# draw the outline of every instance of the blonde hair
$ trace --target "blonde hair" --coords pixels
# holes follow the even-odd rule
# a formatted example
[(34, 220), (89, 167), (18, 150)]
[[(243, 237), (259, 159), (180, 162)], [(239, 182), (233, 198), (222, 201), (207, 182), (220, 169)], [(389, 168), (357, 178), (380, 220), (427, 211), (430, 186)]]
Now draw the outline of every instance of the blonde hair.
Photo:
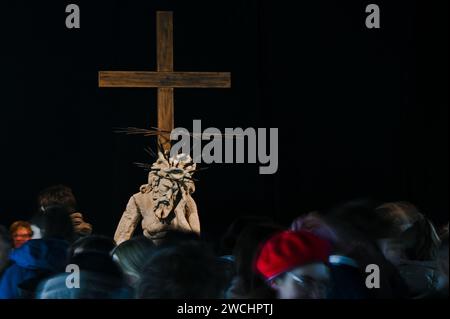
[(30, 231), (30, 236), (33, 236), (33, 231), (30, 223), (25, 221), (17, 221), (13, 223), (10, 228), (10, 233), (12, 237), (20, 228), (24, 228)]

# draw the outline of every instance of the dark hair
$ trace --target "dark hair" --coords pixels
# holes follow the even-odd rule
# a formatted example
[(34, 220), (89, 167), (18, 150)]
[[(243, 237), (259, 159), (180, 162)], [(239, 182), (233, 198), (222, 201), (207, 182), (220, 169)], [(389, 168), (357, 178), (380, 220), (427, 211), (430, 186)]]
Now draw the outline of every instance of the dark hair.
[(68, 264), (73, 264), (78, 266), (83, 275), (88, 277), (92, 276), (97, 279), (93, 280), (99, 287), (91, 286), (89, 282), (85, 284), (82, 288), (81, 294), (96, 291), (96, 293), (106, 297), (110, 292), (105, 290), (107, 286), (116, 287), (114, 289), (121, 287), (125, 284), (125, 279), (122, 271), (119, 266), (113, 260), (111, 253), (115, 246), (115, 242), (110, 238), (103, 236), (94, 235), (79, 239), (70, 246)]
[(118, 262), (122, 269), (125, 273), (133, 275), (139, 279), (142, 269), (145, 265), (153, 253), (156, 249), (156, 248), (152, 241), (145, 237), (137, 237), (124, 242), (118, 246), (110, 253), (118, 258)]
[(0, 226), (0, 243), (11, 243), (11, 239), (10, 238), (9, 233), (5, 227), (1, 225)]
[(377, 209), (377, 213), (383, 218), (383, 220), (390, 224), (390, 237), (402, 240), (405, 244), (405, 253), (408, 259), (419, 261), (427, 261), (434, 260), (437, 256), (440, 243), (440, 239), (431, 221), (423, 215), (415, 205), (407, 202), (396, 202), (394, 203), (387, 203), (381, 206)]
[(190, 241), (185, 243), (181, 243), (177, 245), (164, 247), (155, 252), (143, 269), (142, 276), (138, 284), (137, 297), (147, 299), (208, 299), (221, 298), (224, 289), (217, 261), (210, 247), (199, 241)]
[(80, 254), (87, 253), (102, 253), (108, 255), (113, 251), (116, 246), (114, 240), (106, 236), (94, 235), (90, 236), (84, 237), (77, 240), (72, 244), (69, 250), (69, 256), (73, 257)]
[(377, 241), (384, 238), (388, 238), (392, 232), (392, 224), (382, 218), (375, 210), (380, 205), (373, 201), (363, 199), (347, 202), (339, 205), (324, 214), (324, 221), (336, 234), (337, 242), (334, 243), (336, 252), (352, 258), (362, 265), (376, 264), (380, 263), (380, 259), (385, 259), (378, 247)]
[(251, 225), (266, 223), (268, 224), (272, 222), (271, 218), (263, 216), (242, 216), (233, 221), (233, 222), (229, 227), (224, 235), (221, 239), (221, 255), (231, 255), (234, 250), (239, 236), (245, 228)]
[(50, 238), (66, 240), (66, 241), (71, 242), (74, 240), (74, 228), (72, 222), (68, 213), (65, 207), (53, 206), (53, 207), (46, 209), (43, 215), (43, 225), (42, 232), (44, 238)]
[(39, 208), (45, 208), (53, 206), (62, 206), (66, 208), (70, 214), (76, 211), (77, 203), (76, 199), (71, 188), (64, 185), (55, 185), (57, 186), (52, 186), (41, 191), (38, 197), (38, 204)]
[(200, 241), (200, 237), (197, 233), (185, 231), (175, 230), (168, 230), (162, 239), (158, 241), (158, 245), (164, 247), (176, 245), (183, 243), (194, 241), (194, 242), (199, 241)]
[(371, 297), (376, 298), (388, 299), (393, 298), (404, 298), (408, 293), (408, 288), (393, 264), (389, 262), (380, 250), (377, 244), (378, 239), (387, 238), (392, 232), (392, 224), (381, 218), (375, 209), (380, 205), (374, 201), (366, 200), (357, 200), (342, 204), (325, 213), (325, 221), (336, 233), (338, 239), (336, 246), (338, 252), (357, 261), (364, 271), (365, 266), (372, 264), (378, 265), (384, 275), (381, 278), (381, 288), (370, 292)]
[(419, 211), (416, 206), (408, 202), (393, 202), (391, 203), (385, 203), (376, 209), (377, 214), (385, 221), (391, 225), (390, 229), (391, 233), (389, 237), (397, 237), (401, 235), (407, 228), (409, 228), (424, 217)]
[(237, 274), (239, 281), (239, 287), (242, 294), (252, 298), (273, 298), (273, 292), (266, 284), (262, 277), (256, 272), (255, 263), (257, 257), (262, 246), (270, 237), (284, 229), (280, 226), (273, 224), (258, 224), (249, 226), (243, 230), (237, 240), (234, 252)]
[(439, 239), (440, 237), (441, 241), (444, 241), (446, 239), (448, 239), (449, 235), (449, 226), (448, 222), (447, 224), (441, 227), (439, 231)]
[(8, 255), (11, 248), (11, 239), (9, 235), (9, 233), (6, 228), (0, 225), (0, 278), (1, 276), (2, 270), (7, 266), (8, 262)]
[(69, 259), (69, 264), (74, 264), (78, 266), (81, 271), (87, 272), (96, 273), (100, 276), (102, 275), (114, 277), (118, 279), (123, 280), (123, 274), (119, 266), (113, 261), (112, 257), (108, 254), (96, 252), (86, 252), (84, 253), (77, 254), (70, 258)]
[(442, 238), (442, 242), (441, 246), (439, 250), (438, 259), (438, 265), (441, 272), (446, 278), (448, 281), (449, 275), (449, 242), (448, 233), (447, 236)]
[(387, 238), (392, 231), (392, 224), (381, 217), (376, 211), (379, 203), (371, 200), (363, 199), (351, 201), (339, 205), (330, 210), (326, 215), (329, 221), (333, 223), (350, 226), (360, 235), (374, 242), (379, 239), (383, 238)]

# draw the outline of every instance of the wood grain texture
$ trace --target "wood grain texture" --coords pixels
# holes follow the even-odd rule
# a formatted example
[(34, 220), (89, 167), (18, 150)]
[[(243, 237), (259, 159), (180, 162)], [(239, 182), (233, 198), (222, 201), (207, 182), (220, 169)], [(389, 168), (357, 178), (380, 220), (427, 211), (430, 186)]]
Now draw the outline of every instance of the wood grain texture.
[(231, 74), (224, 72), (169, 72), (119, 71), (99, 71), (99, 83), (100, 87), (129, 87), (152, 88), (231, 88)]
[[(158, 88), (158, 128), (165, 131), (171, 132), (174, 128), (174, 88)], [(159, 142), (163, 147), (165, 151), (170, 150), (171, 145), (170, 140), (170, 134), (166, 134), (158, 136)]]
[(157, 70), (160, 72), (170, 72), (174, 70), (174, 55), (173, 24), (173, 12), (158, 11), (157, 14)]

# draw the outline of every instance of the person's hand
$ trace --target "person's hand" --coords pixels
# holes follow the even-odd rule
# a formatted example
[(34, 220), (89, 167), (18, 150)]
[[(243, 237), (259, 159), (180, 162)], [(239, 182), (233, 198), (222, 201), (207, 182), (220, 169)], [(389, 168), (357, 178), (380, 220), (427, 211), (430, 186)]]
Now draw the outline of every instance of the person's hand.
[(70, 215), (74, 229), (75, 233), (84, 236), (88, 236), (92, 234), (93, 229), (91, 224), (85, 222), (81, 213), (77, 212)]

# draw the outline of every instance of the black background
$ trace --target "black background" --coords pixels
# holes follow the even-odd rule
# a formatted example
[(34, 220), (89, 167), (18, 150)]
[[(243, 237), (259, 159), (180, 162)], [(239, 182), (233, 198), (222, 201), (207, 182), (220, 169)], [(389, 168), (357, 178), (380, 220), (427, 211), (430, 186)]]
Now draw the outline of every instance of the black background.
[(235, 217), (242, 215), (269, 215), (283, 224), (310, 210), (321, 209), (348, 199), (367, 197), (379, 200), (411, 200), (439, 224), (448, 220), (448, 1), (375, 1), (381, 8), (381, 30), (370, 30), (365, 27), (367, 1), (196, 0), (162, 1), (75, 1), (81, 8), (81, 30), (70, 30), (65, 27), (65, 7), (71, 1), (31, 1), (7, 0), (0, 3), (0, 224), (9, 225), (13, 220), (29, 218), (36, 209), (35, 197), (43, 187), (64, 182), (73, 188), (79, 201), (80, 209), (98, 233), (112, 235), (128, 199), (146, 180), (146, 173), (132, 163), (152, 161), (143, 148), (155, 145), (151, 138), (125, 136), (114, 133), (114, 128), (132, 126), (145, 128), (156, 125), (156, 91), (151, 89), (98, 89), (98, 70), (156, 70), (155, 16), (157, 10), (173, 10), (175, 27), (175, 69), (181, 71), (232, 71), (233, 85), (232, 90), (176, 90), (176, 126), (191, 128), (193, 119), (201, 119), (204, 128), (212, 126), (223, 130), (227, 127), (276, 127), (280, 129), (279, 172), (271, 176), (260, 176), (256, 165), (213, 165), (198, 175), (197, 192), (193, 195), (198, 204), (205, 237), (216, 238)]

